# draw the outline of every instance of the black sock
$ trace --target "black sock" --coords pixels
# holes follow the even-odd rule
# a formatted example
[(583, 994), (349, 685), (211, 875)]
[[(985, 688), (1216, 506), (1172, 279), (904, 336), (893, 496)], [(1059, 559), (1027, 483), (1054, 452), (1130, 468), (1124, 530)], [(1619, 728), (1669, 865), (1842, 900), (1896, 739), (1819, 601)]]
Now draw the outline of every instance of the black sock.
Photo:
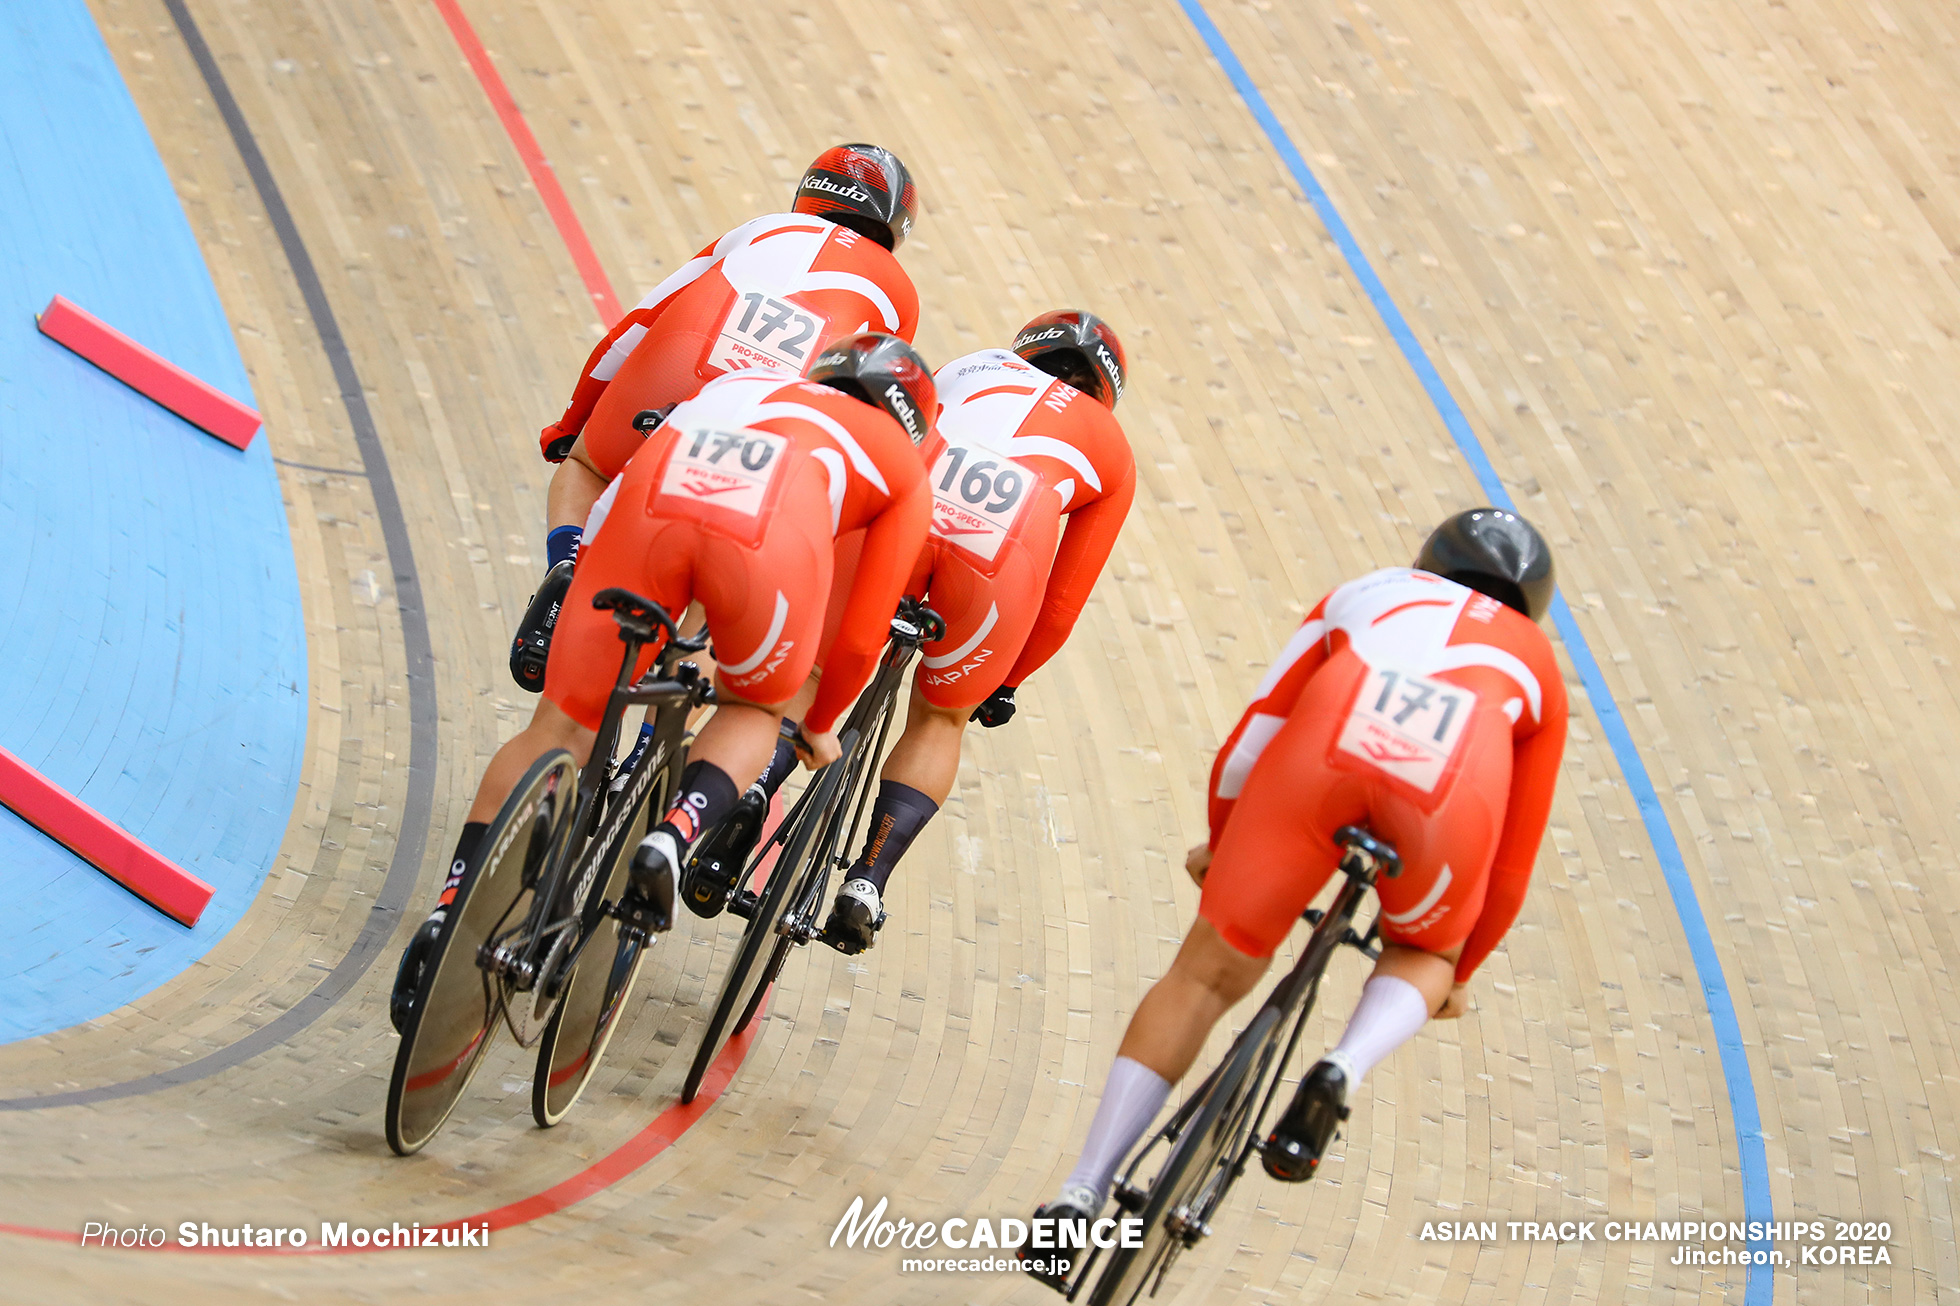
[(444, 914), (453, 900), (462, 880), (488, 826), (488, 822), (466, 822), (459, 837), (438, 903), (432, 915)]
[(752, 788), (759, 786), (766, 798), (773, 798), (784, 782), (794, 770), (797, 760), (795, 748), (789, 741), (779, 739), (773, 756)]
[(726, 817), (738, 799), (738, 792), (733, 781), (721, 768), (706, 760), (695, 760), (684, 769), (675, 799), (658, 828), (667, 830), (683, 853), (703, 831), (713, 827)]
[(870, 825), (864, 850), (846, 877), (871, 880), (881, 895), (895, 866), (938, 809), (938, 805), (923, 793), (909, 786), (888, 780), (882, 782), (872, 810)]

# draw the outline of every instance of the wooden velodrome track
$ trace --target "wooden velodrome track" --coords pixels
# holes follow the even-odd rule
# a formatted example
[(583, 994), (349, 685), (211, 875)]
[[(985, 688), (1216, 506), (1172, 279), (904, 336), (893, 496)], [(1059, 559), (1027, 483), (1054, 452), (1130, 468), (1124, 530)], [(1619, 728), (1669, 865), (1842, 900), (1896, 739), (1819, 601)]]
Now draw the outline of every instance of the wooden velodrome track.
[[(1194, 912), (1178, 854), (1200, 835), (1210, 754), (1303, 608), (1346, 575), (1407, 558), (1435, 518), (1484, 498), (1416, 374), (1188, 14), (1176, 4), (690, 6), (629, 0), (464, 0), (622, 300), (732, 224), (783, 205), (804, 162), (841, 138), (889, 143), (918, 173), (928, 209), (904, 256), (925, 304), (920, 346), (932, 362), (996, 342), (1041, 308), (1093, 306), (1123, 331), (1135, 377), (1122, 409), (1143, 484), (1110, 570), (1066, 653), (1031, 683), (1012, 728), (971, 736), (956, 795), (902, 871), (881, 947), (860, 965), (820, 950), (793, 959), (741, 1073), (677, 1144), (575, 1205), (498, 1233), (491, 1251), (292, 1258), (113, 1253), (6, 1235), (4, 1298), (26, 1301), (324, 1300), (1047, 1301), (1012, 1275), (901, 1275), (898, 1256), (823, 1246), (854, 1195), (885, 1196), (915, 1217), (1023, 1215), (1068, 1169), (1124, 1022)], [(1215, 3), (1208, 12), (1347, 221), (1516, 499), (1559, 549), (1563, 586), (1679, 841), (1741, 1027), (1775, 1217), (1891, 1221), (1891, 1268), (1778, 1270), (1777, 1302), (1928, 1302), (1960, 1293), (1951, 1184), (1960, 1147), (1953, 896), (1955, 466), (1960, 19), (1925, 0), (1533, 5), (1467, 0)], [(266, 206), (165, 0), (91, 0), (182, 197), (235, 327), (279, 458), (307, 612), (313, 694), (307, 769), (281, 857), (251, 914), (198, 965), (146, 999), (85, 1026), (0, 1049), (9, 1095), (112, 1087), (222, 1052), (302, 999), (357, 943), (415, 807), (433, 801), (409, 915), (421, 914), (485, 758), (530, 710), (503, 668), (507, 635), (541, 568), (544, 469), (534, 450), (600, 326), (584, 283), (442, 15), (430, 0), (190, 0), (188, 7), (286, 204), (346, 345), (352, 403)], [(1643, 815), (1575, 676), (1575, 729), (1534, 894), (1461, 1025), (1433, 1028), (1370, 1079), (1337, 1162), (1305, 1190), (1247, 1180), (1179, 1278), (1178, 1302), (1743, 1300), (1744, 1271), (1671, 1266), (1666, 1244), (1417, 1243), (1424, 1219), (1745, 1218), (1745, 1161), (1705, 994)], [(0, 1220), (20, 1225), (440, 1221), (519, 1202), (616, 1151), (672, 1102), (707, 984), (734, 935), (687, 919), (658, 948), (606, 1067), (566, 1125), (540, 1134), (528, 1119), (528, 1059), (502, 1053), (428, 1152), (397, 1161), (380, 1137), (395, 927), (375, 965), (293, 1035), (183, 1084), (0, 1115)], [(369, 415), (401, 506), (413, 571), (391, 552), (351, 411)], [(402, 589), (425, 611), (434, 682), (412, 694)], [(1309, 1040), (1335, 1038), (1361, 971), (1344, 961)], [(416, 703), (432, 773), (433, 800), (412, 793)]]

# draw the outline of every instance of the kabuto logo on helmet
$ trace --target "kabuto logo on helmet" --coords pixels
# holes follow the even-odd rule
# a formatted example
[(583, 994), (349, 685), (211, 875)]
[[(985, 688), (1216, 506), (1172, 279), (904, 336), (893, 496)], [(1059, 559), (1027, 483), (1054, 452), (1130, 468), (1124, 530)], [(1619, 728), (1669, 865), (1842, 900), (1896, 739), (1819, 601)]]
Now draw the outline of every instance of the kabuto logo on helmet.
[(1036, 367), (1094, 395), (1104, 406), (1113, 407), (1123, 394), (1124, 362), (1122, 349), (1114, 331), (1097, 316), (1081, 310), (1057, 310), (1042, 314), (1025, 324), (1013, 341), (1012, 351)]
[(817, 215), (851, 228), (891, 250), (909, 234), (917, 205), (916, 189), (907, 168), (891, 151), (869, 144), (846, 144), (828, 149), (808, 167), (796, 190), (792, 211)]
[(873, 197), (871, 193), (855, 181), (850, 181), (845, 185), (840, 185), (825, 174), (812, 172), (803, 181), (799, 191), (825, 193), (856, 203), (868, 203)]
[(829, 385), (882, 410), (900, 424), (915, 447), (923, 441), (937, 403), (936, 388), (932, 374), (910, 344), (895, 335), (879, 332), (863, 332), (833, 343), (811, 363), (805, 377), (815, 383)]
[(1106, 345), (1098, 343), (1096, 350), (1106, 376), (1112, 387), (1116, 398), (1120, 399), (1124, 389), (1121, 363), (1112, 354)]
[(885, 406), (900, 422), (916, 446), (923, 436), (917, 411), (901, 386), (894, 380), (884, 391)]

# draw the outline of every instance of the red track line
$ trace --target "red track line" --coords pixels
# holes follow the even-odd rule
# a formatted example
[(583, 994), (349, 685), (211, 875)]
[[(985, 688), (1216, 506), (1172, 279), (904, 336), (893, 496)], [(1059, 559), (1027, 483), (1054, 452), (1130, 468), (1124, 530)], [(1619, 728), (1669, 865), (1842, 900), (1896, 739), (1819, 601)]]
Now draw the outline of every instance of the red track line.
[[(712, 1064), (693, 1103), (684, 1106), (676, 1101), (616, 1150), (550, 1188), (497, 1208), (458, 1219), (423, 1224), (423, 1228), (450, 1229), (487, 1225), (493, 1231), (519, 1226), (565, 1209), (627, 1177), (674, 1143), (718, 1098), (731, 1081), (761, 1027), (764, 1015), (761, 1011), (748, 1029), (730, 1040)], [(241, 1256), (339, 1255), (415, 1249), (375, 1248), (230, 1248), (180, 1247), (173, 1241), (161, 1247), (125, 1250), (185, 1252), (195, 1254)], [(79, 1232), (0, 1223), (0, 1233), (77, 1244), (82, 1240)]]
[(603, 327), (612, 327), (623, 315), (608, 278), (552, 168), (486, 50), (455, 0), (433, 0), (469, 63), (518, 154), (581, 275)]

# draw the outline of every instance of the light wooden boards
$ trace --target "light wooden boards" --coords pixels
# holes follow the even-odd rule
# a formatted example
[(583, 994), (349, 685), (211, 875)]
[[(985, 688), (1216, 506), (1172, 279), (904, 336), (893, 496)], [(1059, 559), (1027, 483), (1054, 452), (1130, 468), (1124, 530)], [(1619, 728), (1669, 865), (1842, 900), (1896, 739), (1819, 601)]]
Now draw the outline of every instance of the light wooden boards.
[[(895, 1260), (821, 1246), (852, 1196), (886, 1194), (923, 1214), (1020, 1215), (1065, 1172), (1124, 1021), (1193, 911), (1177, 854), (1199, 835), (1208, 756), (1299, 611), (1346, 574), (1407, 557), (1434, 518), (1477, 497), (1437, 418), (1236, 96), (1175, 6), (811, 5), (791, 12), (480, 0), (467, 6), (625, 298), (736, 221), (782, 204), (807, 157), (840, 137), (891, 144), (919, 173), (928, 208), (903, 257), (921, 287), (930, 360), (998, 342), (1036, 310), (1080, 302), (1122, 330), (1137, 376), (1121, 412), (1143, 471), (1137, 509), (1080, 631), (1009, 730), (973, 736), (956, 797), (901, 874), (884, 943), (863, 966), (821, 952), (792, 961), (761, 1042), (730, 1094), (675, 1148), (604, 1195), (500, 1239), (489, 1255), (287, 1263), (108, 1258), (23, 1246), (29, 1280), (99, 1295), (183, 1288), (477, 1296), (487, 1287), (657, 1285), (657, 1298), (1044, 1301), (1013, 1278), (900, 1276)], [(1564, 581), (1669, 806), (1750, 1039), (1779, 1215), (1891, 1219), (1892, 1271), (1800, 1270), (1782, 1301), (1926, 1300), (1960, 1288), (1952, 1231), (1951, 840), (1950, 525), (1955, 210), (1952, 17), (1932, 7), (1628, 5), (1543, 11), (1457, 0), (1447, 4), (1221, 5), (1212, 13), (1356, 229), (1520, 500), (1560, 548)], [(1425, 1036), (1373, 1078), (1340, 1163), (1306, 1191), (1248, 1182), (1189, 1271), (1180, 1300), (1721, 1300), (1742, 1277), (1657, 1264), (1664, 1249), (1415, 1244), (1424, 1217), (1743, 1216), (1727, 1100), (1678, 923), (1612, 757), (1581, 714), (1537, 888), (1471, 1019)], [(540, 568), (542, 469), (530, 453), (595, 333), (575, 274), (436, 12), (414, 0), (192, 6), (291, 201), (349, 339), (406, 503), (435, 631), (443, 750), (433, 848), (445, 850), (484, 757), (524, 710), (501, 665), (508, 627)], [(428, 1155), (396, 1163), (379, 1142), (387, 962), (304, 1039), (219, 1078), (136, 1101), (0, 1121), (12, 1157), (5, 1209), (79, 1225), (116, 1175), (134, 1216), (450, 1217), (536, 1191), (619, 1144), (669, 1099), (714, 948), (686, 925), (664, 944), (592, 1099), (550, 1136), (530, 1129), (519, 1062), (500, 1060)], [(0, 1051), (10, 1080), (100, 1082), (233, 1038), (344, 948), (378, 879), (401, 789), (401, 652), (370, 504), (358, 477), (287, 469), (319, 704), (285, 875), (207, 965), (99, 1026)], [(96, 10), (204, 241), (282, 459), (352, 468), (344, 415), (261, 212), (160, 4), (101, 0)], [(1359, 977), (1345, 968), (1316, 1033), (1333, 1038)]]

